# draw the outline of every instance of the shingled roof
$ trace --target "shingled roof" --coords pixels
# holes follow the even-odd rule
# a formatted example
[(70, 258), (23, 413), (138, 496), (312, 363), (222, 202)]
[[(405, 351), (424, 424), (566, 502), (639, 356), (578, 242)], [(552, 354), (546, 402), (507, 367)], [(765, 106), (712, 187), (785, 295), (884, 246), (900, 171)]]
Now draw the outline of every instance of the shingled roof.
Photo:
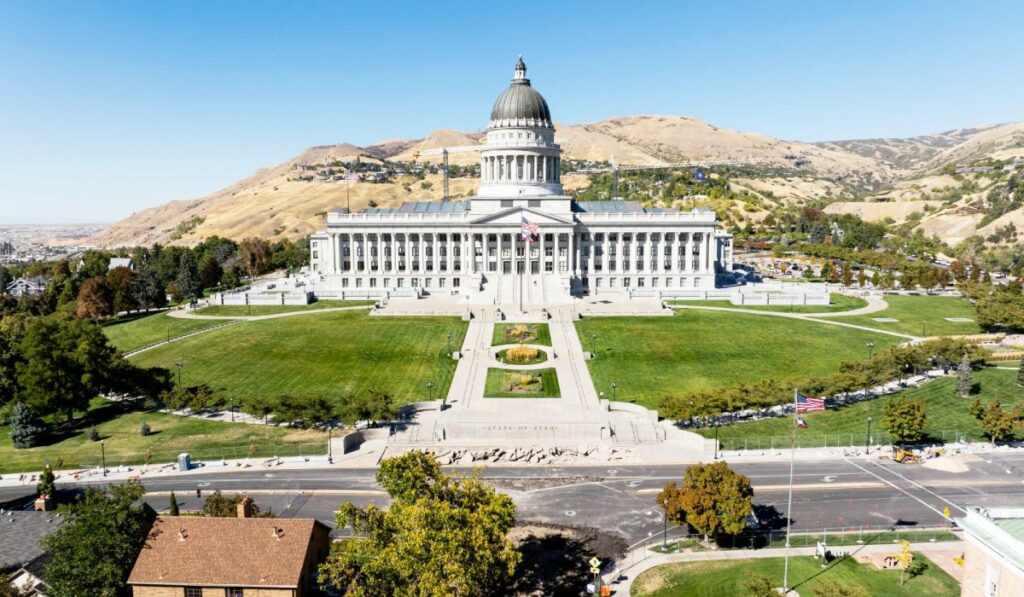
[(39, 541), (46, 535), (56, 530), (63, 521), (63, 516), (53, 512), (20, 511), (0, 510), (0, 573), (9, 572), (30, 564), (44, 553)]
[(323, 524), (310, 519), (164, 517), (159, 517), (153, 526), (128, 579), (129, 585), (224, 586), (275, 588), (295, 588), (300, 585), (304, 561), (318, 526), (325, 535), (330, 531)]

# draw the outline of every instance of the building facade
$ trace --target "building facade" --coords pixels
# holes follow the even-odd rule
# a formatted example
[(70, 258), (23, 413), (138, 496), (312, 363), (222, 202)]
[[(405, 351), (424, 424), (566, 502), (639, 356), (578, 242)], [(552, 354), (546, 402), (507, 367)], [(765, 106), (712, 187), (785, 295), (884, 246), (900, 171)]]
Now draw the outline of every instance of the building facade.
[(407, 202), (394, 209), (371, 208), (357, 214), (338, 209), (327, 214), (326, 228), (311, 237), (311, 271), (318, 296), (420, 296), (426, 293), (460, 294), (473, 302), (551, 304), (567, 301), (572, 295), (668, 296), (689, 291), (714, 289), (716, 272), (732, 268), (732, 237), (719, 230), (713, 211), (648, 208), (631, 201), (575, 201), (564, 193), (560, 180), (561, 154), (547, 101), (530, 84), (522, 58), (518, 59), (512, 84), (495, 100), (481, 151), (481, 178), (478, 194), (466, 201)]
[(961, 584), (963, 597), (1006, 597), (1024, 595), (1024, 508), (987, 508), (969, 507), (965, 516), (956, 520), (959, 526), (964, 529), (965, 548), (964, 555), (964, 576)]

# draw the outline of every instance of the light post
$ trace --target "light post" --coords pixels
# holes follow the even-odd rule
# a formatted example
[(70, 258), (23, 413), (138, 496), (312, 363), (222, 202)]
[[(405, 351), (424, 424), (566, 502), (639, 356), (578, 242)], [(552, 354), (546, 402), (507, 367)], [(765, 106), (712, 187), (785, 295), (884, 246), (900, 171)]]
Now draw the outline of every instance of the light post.
[(328, 463), (333, 465), (332, 444), (332, 435), (333, 423), (328, 425)]
[(716, 421), (715, 428), (715, 443), (714, 460), (717, 460), (718, 456), (719, 448), (719, 425)]
[(428, 391), (428, 400), (432, 400), (432, 390), (434, 385), (432, 381), (428, 381), (426, 384)]
[(184, 363), (180, 360), (178, 360), (174, 363), (177, 369), (177, 384), (180, 389), (181, 386), (181, 371)]
[(592, 345), (592, 358), (596, 358), (597, 354), (596, 343), (597, 338), (597, 334), (593, 334), (591, 335)]
[(102, 476), (105, 477), (107, 476), (107, 473), (105, 461), (105, 440), (101, 439), (100, 441), (101, 449), (101, 456)]
[(447, 353), (449, 357), (452, 355), (451, 344), (452, 337), (452, 333), (450, 330), (447, 334), (447, 346), (448, 348)]
[(926, 328), (927, 330), (927, 324), (926, 320), (922, 320), (922, 337), (927, 337), (927, 333)]
[(870, 415), (867, 419), (867, 433), (865, 443), (865, 453), (868, 454), (870, 453), (870, 445), (872, 417)]
[(231, 415), (231, 421), (234, 422), (235, 420), (234, 416), (233, 403), (233, 396), (229, 397), (229, 411)]
[(663, 548), (667, 546), (667, 508), (663, 510)]
[(868, 341), (866, 345), (868, 352), (868, 359), (871, 360), (873, 355), (873, 349), (875, 345), (874, 342)]
[(617, 386), (616, 382), (612, 381), (610, 385), (611, 386), (612, 394), (612, 400), (616, 402), (617, 396)]

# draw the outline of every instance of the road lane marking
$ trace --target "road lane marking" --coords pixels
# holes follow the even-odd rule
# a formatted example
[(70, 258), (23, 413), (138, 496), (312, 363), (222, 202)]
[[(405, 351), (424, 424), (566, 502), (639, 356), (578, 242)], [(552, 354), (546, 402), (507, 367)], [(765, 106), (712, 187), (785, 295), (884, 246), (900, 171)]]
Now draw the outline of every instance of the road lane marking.
[[(875, 482), (869, 481), (867, 482), (825, 483), (805, 484), (793, 485), (794, 491), (809, 490), (826, 490), (879, 488), (887, 486), (884, 482)], [(789, 485), (753, 485), (754, 491), (768, 492), (788, 490)], [(662, 488), (646, 488), (635, 491), (639, 494), (656, 494), (661, 492)]]
[(879, 475), (845, 458), (843, 458), (848, 462), (854, 466), (873, 476), (897, 490), (917, 501), (940, 516), (944, 517), (944, 513), (906, 490), (885, 479)]
[[(876, 466), (893, 474), (908, 482), (948, 504), (960, 510), (966, 514), (968, 510), (932, 491), (924, 486), (889, 468), (883, 466), (877, 462), (872, 461)], [(957, 485), (962, 485), (962, 482), (958, 482)]]

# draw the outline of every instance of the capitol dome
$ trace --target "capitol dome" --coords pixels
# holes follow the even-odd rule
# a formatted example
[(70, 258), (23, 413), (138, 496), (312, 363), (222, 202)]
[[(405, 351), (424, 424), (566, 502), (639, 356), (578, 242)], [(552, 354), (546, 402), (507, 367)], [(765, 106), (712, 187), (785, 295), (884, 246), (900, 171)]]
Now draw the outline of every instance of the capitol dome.
[(515, 66), (515, 75), (509, 87), (499, 95), (493, 106), (488, 128), (533, 127), (553, 128), (549, 107), (542, 95), (530, 85), (530, 81), (526, 77), (526, 66), (520, 55)]

